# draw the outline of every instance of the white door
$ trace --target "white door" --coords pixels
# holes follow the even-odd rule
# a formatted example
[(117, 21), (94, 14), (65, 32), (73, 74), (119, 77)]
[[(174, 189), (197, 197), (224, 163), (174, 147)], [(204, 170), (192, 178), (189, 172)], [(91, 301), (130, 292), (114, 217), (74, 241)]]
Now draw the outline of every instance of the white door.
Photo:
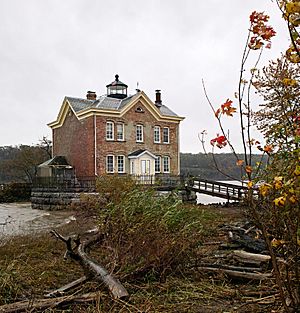
[(141, 160), (141, 175), (150, 175), (150, 160)]

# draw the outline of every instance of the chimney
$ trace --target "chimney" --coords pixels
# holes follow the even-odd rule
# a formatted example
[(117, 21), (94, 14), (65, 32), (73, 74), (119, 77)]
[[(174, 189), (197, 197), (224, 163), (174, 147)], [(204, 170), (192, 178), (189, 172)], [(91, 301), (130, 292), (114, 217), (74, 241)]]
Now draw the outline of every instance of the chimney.
[(157, 107), (161, 107), (162, 103), (161, 98), (161, 94), (160, 90), (156, 90), (155, 93), (156, 91), (156, 98), (155, 103)]
[(97, 94), (96, 96), (96, 92), (90, 91), (88, 91), (86, 97), (88, 100), (96, 100)]

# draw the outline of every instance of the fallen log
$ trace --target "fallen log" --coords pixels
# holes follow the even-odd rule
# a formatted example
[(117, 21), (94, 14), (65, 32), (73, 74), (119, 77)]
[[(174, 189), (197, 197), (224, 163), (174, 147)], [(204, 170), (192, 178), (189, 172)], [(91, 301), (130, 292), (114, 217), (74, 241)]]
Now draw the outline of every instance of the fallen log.
[[(78, 262), (82, 267), (84, 271), (86, 276), (100, 282), (105, 284), (108, 288), (112, 295), (114, 299), (125, 299), (129, 297), (128, 292), (118, 279), (109, 274), (105, 268), (95, 262), (86, 254), (85, 250), (89, 248), (91, 245), (101, 241), (102, 237), (101, 235), (96, 237), (92, 239), (81, 243), (79, 238), (73, 240), (76, 246), (73, 249), (71, 238), (66, 238), (64, 237), (54, 230), (50, 231), (54, 236), (62, 241), (66, 244), (67, 250), (66, 255)], [(74, 251), (77, 250), (77, 252)]]
[(31, 312), (34, 310), (43, 310), (50, 307), (53, 308), (69, 304), (80, 303), (85, 303), (97, 300), (99, 297), (99, 292), (93, 292), (82, 295), (77, 295), (63, 296), (55, 298), (35, 300), (29, 300), (16, 302), (9, 304), (7, 304), (0, 306), (0, 312), (10, 313), (27, 312)]

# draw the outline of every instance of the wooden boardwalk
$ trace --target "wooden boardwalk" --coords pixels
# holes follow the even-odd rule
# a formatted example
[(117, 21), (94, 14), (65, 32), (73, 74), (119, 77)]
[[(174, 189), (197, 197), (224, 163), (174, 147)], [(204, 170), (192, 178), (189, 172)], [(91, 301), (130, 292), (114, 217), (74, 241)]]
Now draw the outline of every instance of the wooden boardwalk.
[(204, 180), (196, 177), (189, 179), (186, 183), (186, 188), (187, 188), (196, 192), (205, 194), (225, 199), (230, 200), (234, 200), (239, 201), (245, 199), (249, 189), (245, 186), (241, 186), (233, 184), (227, 183), (208, 180)]

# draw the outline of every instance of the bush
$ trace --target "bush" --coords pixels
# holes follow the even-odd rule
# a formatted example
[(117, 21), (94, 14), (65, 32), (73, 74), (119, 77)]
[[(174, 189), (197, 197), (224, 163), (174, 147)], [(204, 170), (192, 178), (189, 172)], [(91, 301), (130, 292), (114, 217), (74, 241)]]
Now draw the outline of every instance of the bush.
[[(162, 196), (158, 196), (154, 190), (135, 185), (133, 181), (129, 182), (129, 178), (123, 179), (114, 178), (114, 186), (116, 186), (110, 197), (111, 200), (106, 207), (106, 208), (100, 211), (99, 227), (101, 232), (105, 234), (104, 245), (111, 254), (107, 259), (114, 260), (114, 269), (118, 271), (121, 276), (128, 275), (148, 277), (163, 277), (169, 272), (176, 269), (179, 265), (189, 263), (194, 254), (196, 246), (200, 244), (204, 229), (203, 226), (207, 220), (207, 216), (196, 206), (185, 206), (175, 195)], [(109, 184), (103, 180), (98, 186), (100, 191)]]
[(22, 183), (9, 183), (11, 184), (1, 185), (0, 192), (0, 203), (4, 203), (20, 201), (30, 201), (31, 193), (31, 189), (30, 184)]

